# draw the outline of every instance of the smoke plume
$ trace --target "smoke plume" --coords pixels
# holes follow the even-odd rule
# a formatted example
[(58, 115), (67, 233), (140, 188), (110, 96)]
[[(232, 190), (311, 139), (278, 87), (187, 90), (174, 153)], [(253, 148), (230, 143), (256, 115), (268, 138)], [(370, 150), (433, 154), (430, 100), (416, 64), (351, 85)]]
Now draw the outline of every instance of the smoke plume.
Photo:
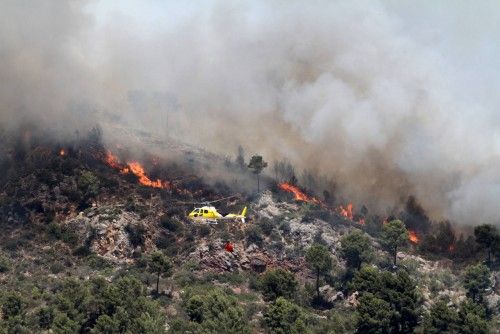
[[(308, 2), (270, 1), (245, 2), (219, 1), (205, 3), (183, 15), (176, 12), (162, 14), (158, 26), (143, 28), (126, 10), (106, 12), (114, 15), (95, 15), (95, 4), (66, 1), (7, 1), (1, 3), (0, 38), (0, 122), (11, 130), (28, 119), (51, 128), (60, 136), (68, 135), (87, 124), (99, 123), (110, 140), (116, 140), (116, 127), (141, 129), (166, 138), (174, 138), (223, 154), (234, 152), (240, 143), (251, 153), (260, 153), (269, 161), (287, 158), (299, 169), (308, 168), (336, 178), (338, 189), (344, 196), (382, 211), (397, 206), (410, 195), (415, 195), (434, 218), (448, 218), (460, 223), (498, 223), (500, 212), (495, 205), (500, 195), (499, 122), (493, 120), (492, 103), (482, 103), (483, 96), (468, 94), (466, 75), (455, 74), (457, 66), (448, 61), (443, 45), (434, 47), (405, 25), (408, 13), (390, 2), (358, 1), (314, 1)], [(147, 2), (137, 2), (136, 6), (147, 6)], [(483, 91), (474, 86), (469, 92)]]

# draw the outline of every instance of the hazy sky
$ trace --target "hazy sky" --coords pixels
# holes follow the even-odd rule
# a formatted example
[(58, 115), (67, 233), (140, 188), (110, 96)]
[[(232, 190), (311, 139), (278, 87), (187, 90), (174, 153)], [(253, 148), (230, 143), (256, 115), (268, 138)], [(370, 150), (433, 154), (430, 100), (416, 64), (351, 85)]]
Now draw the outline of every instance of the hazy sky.
[[(491, 109), (497, 109), (500, 104), (500, 94), (492, 93), (496, 91), (500, 84), (500, 1), (490, 0), (473, 1), (469, 0), (418, 0), (384, 0), (379, 1), (399, 22), (402, 29), (420, 43), (442, 54), (453, 68), (449, 75), (455, 76), (459, 86), (465, 84), (470, 92), (483, 98)], [(126, 0), (116, 1), (90, 1), (87, 7), (88, 11), (94, 15), (98, 25), (105, 25), (117, 20), (128, 21), (139, 32), (145, 34), (166, 30), (183, 23), (196, 15), (209, 15), (213, 8), (223, 2), (211, 0), (199, 1)], [(232, 1), (248, 9), (254, 16), (265, 15), (259, 2), (243, 1)], [(486, 88), (490, 92), (484, 92), (486, 82), (492, 83)]]

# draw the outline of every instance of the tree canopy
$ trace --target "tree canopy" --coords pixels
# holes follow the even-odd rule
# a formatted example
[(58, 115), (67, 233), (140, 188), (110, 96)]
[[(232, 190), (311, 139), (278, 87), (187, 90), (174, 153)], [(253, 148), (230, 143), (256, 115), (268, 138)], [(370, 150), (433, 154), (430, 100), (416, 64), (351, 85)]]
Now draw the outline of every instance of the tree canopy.
[(399, 220), (393, 220), (383, 225), (382, 230), (381, 239), (382, 243), (392, 256), (393, 258), (393, 264), (396, 265), (397, 257), (397, 253), (398, 247), (406, 245), (408, 241), (408, 232), (403, 222)]
[(148, 267), (151, 272), (157, 274), (156, 291), (157, 295), (159, 292), (159, 281), (161, 276), (167, 276), (171, 275), (173, 265), (170, 259), (163, 252), (157, 251), (152, 253), (149, 259), (148, 263)]
[(264, 315), (264, 321), (271, 334), (296, 334), (309, 333), (305, 324), (305, 321), (303, 313), (299, 306), (296, 305), (292, 302), (280, 296), (276, 301), (269, 306), (268, 309)]
[(262, 292), (264, 299), (268, 301), (274, 301), (279, 297), (283, 297), (288, 299), (292, 299), (297, 289), (298, 284), (293, 274), (285, 270), (279, 268), (272, 270), (268, 271), (260, 278), (259, 283), (259, 288)]
[(317, 298), (320, 298), (319, 284), (320, 280), (320, 276), (328, 273), (331, 269), (333, 265), (333, 261), (330, 253), (328, 249), (324, 246), (320, 244), (314, 244), (306, 251), (306, 261), (311, 269), (316, 275), (316, 286)]
[[(357, 308), (357, 313), (360, 320), (358, 324), (358, 331), (365, 333), (402, 333), (411, 332), (416, 327), (419, 318), (421, 302), (417, 290), (415, 281), (404, 271), (400, 271), (393, 273), (385, 271), (381, 271), (372, 267), (365, 267), (356, 273), (350, 285), (350, 290), (360, 292), (360, 303)], [(391, 330), (381, 330), (382, 327)]]
[(243, 310), (234, 297), (229, 295), (223, 291), (218, 289), (214, 289), (204, 293), (192, 293), (188, 291), (185, 297), (184, 308), (189, 318), (189, 322), (178, 321), (173, 323), (170, 329), (170, 333), (184, 333), (188, 332), (192, 333), (223, 334), (241, 333), (245, 334), (250, 332), (249, 328), (244, 319), (244, 314)]
[(491, 261), (491, 257), (492, 253), (495, 249), (495, 248), (499, 247), (500, 241), (500, 235), (496, 227), (492, 225), (487, 224), (477, 226), (474, 230), (474, 233), (477, 243), (487, 250), (487, 260), (489, 264)]
[(248, 168), (252, 169), (254, 174), (256, 174), (257, 178), (258, 188), (258, 192), (260, 192), (260, 186), (259, 175), (262, 171), (262, 170), (268, 166), (268, 163), (264, 161), (262, 156), (258, 155), (253, 155), (255, 156), (252, 156), (248, 165)]
[(463, 277), (463, 283), (464, 287), (467, 291), (469, 297), (474, 301), (481, 301), (487, 289), (491, 286), (490, 275), (490, 271), (486, 265), (480, 264), (471, 265), (466, 268)]
[(476, 303), (469, 299), (465, 299), (458, 307), (449, 307), (445, 301), (441, 300), (437, 301), (425, 315), (422, 328), (424, 333), (435, 334), (452, 334), (456, 333), (473, 334), (484, 334), (489, 333), (489, 327), (484, 307)]
[(371, 246), (370, 241), (367, 235), (361, 231), (356, 229), (352, 232), (344, 236), (341, 240), (341, 246), (340, 253), (343, 259), (346, 260), (348, 267), (354, 268), (360, 270), (362, 262), (369, 262), (373, 256), (373, 252)]

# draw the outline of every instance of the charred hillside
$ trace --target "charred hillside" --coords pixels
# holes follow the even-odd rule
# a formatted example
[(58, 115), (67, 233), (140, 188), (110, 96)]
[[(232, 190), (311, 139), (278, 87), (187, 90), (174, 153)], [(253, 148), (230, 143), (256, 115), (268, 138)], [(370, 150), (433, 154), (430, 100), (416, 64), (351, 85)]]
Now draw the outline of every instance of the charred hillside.
[[(133, 328), (137, 331), (183, 333), (187, 331), (211, 332), (211, 323), (245, 332), (308, 331), (320, 333), (370, 330), (364, 317), (369, 317), (379, 326), (398, 328), (400, 332), (423, 331), (433, 327), (442, 307), (457, 315), (453, 326), (464, 328), (464, 317), (474, 314), (476, 325), (491, 331), (498, 320), (498, 274), (495, 260), (496, 244), (488, 249), (477, 235), (459, 236), (450, 222), (432, 222), (415, 198), (409, 198), (404, 208), (386, 216), (371, 213), (366, 206), (358, 210), (338, 193), (317, 195), (301, 186), (304, 181), (294, 176), (290, 178), (262, 176), (263, 191), (257, 195), (253, 186), (243, 192), (237, 178), (247, 179), (252, 173), (242, 169), (241, 159), (221, 159), (184, 151), (171, 161), (146, 152), (138, 154), (121, 146), (103, 145), (100, 129), (95, 128), (87, 133), (66, 141), (55, 141), (32, 130), (20, 136), (3, 136), (0, 187), (0, 220), (3, 232), (0, 237), (0, 281), (2, 285), (2, 326), (7, 330), (70, 332), (104, 331), (108, 328)], [(186, 216), (195, 206), (214, 205), (220, 213), (239, 212), (247, 205), (248, 215), (245, 224), (238, 221), (193, 221)], [(370, 303), (394, 303), (382, 318), (372, 312), (377, 308)], [(484, 261), (487, 251), (493, 251), (488, 266), (466, 266)], [(148, 320), (133, 312), (138, 309), (150, 309)], [(229, 320), (211, 311), (216, 306), (231, 316)], [(120, 303), (109, 298), (109, 290), (122, 295)], [(232, 177), (212, 178), (216, 169)], [(393, 240), (391, 236), (401, 223), (402, 234)], [(290, 312), (286, 319), (275, 321), (281, 312)], [(395, 322), (384, 326), (379, 321), (387, 317)], [(408, 309), (402, 317), (396, 316), (400, 307)], [(133, 298), (125, 297), (131, 288)]]

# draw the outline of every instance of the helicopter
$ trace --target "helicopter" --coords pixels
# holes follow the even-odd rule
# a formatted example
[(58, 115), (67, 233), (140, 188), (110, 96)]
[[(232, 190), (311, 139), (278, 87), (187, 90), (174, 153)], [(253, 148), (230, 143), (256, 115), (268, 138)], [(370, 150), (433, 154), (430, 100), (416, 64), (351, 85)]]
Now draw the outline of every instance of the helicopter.
[(220, 214), (214, 206), (209, 206), (207, 205), (199, 208), (195, 208), (190, 214), (189, 212), (188, 218), (193, 221), (202, 221), (214, 224), (217, 224), (218, 221), (241, 221), (241, 223), (245, 223), (246, 219), (247, 208), (246, 205), (240, 213), (231, 213), (224, 216)]
[(224, 216), (218, 212), (216, 208), (210, 204), (235, 197), (234, 195), (230, 197), (221, 199), (209, 202), (203, 202), (203, 206), (199, 207), (195, 207), (188, 215), (187, 218), (195, 222), (204, 222), (212, 224), (216, 224), (220, 221), (239, 221), (244, 224), (246, 221), (247, 209), (246, 205), (240, 213), (230, 213)]

